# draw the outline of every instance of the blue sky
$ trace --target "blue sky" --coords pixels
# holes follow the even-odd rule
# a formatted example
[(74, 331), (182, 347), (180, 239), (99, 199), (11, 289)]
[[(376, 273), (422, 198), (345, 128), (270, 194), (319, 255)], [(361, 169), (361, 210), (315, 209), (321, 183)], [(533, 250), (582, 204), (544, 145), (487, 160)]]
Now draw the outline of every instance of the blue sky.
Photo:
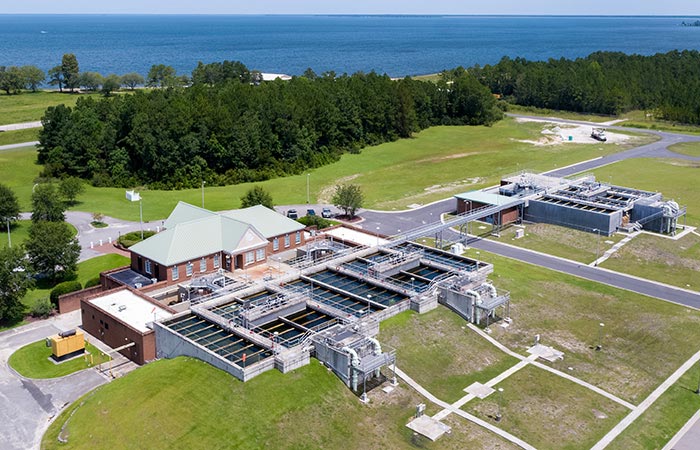
[(119, 13), (220, 14), (512, 14), (598, 15), (700, 15), (700, 0), (589, 0), (585, 1), (563, 0), (492, 0), (488, 1), (426, 0), (269, 0), (256, 1), (220, 0), (74, 0), (67, 1), (43, 0), (6, 1), (1, 12), (5, 14), (20, 13)]

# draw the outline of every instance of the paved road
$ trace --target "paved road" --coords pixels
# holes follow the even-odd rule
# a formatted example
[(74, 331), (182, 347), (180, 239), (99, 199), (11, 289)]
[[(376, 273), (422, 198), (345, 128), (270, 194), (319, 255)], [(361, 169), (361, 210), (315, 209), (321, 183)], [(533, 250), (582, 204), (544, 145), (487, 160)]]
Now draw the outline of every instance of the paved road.
[(42, 127), (42, 121), (34, 121), (32, 122), (28, 122), (12, 124), (0, 125), (0, 132), (7, 131), (13, 131), (25, 129), (40, 128)]
[(8, 150), (12, 149), (25, 147), (34, 146), (39, 144), (39, 141), (31, 141), (33, 142), (28, 142), (12, 144), (4, 145), (0, 146), (0, 151)]
[(66, 406), (84, 394), (108, 381), (95, 370), (86, 370), (61, 378), (40, 380), (21, 377), (8, 366), (7, 359), (17, 349), (27, 344), (35, 342), (55, 333), (76, 327), (80, 322), (80, 311), (74, 312), (0, 333), (0, 418), (0, 447), (4, 450), (24, 450), (28, 448), (38, 449), (43, 435), (52, 418)]

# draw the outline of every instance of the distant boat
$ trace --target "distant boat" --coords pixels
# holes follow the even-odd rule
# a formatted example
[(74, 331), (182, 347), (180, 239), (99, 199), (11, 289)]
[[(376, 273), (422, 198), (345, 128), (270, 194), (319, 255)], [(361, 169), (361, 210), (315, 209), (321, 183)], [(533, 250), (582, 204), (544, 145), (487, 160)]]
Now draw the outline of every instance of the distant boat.
[(42, 34), (46, 34), (49, 32), (42, 30), (39, 32)]

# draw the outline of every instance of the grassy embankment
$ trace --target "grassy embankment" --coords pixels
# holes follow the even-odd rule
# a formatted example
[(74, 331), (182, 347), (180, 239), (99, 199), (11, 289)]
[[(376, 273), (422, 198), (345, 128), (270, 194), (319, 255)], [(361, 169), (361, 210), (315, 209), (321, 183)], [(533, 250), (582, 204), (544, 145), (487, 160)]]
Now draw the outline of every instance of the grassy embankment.
[[(340, 161), (311, 171), (310, 181), (312, 202), (328, 202), (336, 185), (345, 181), (362, 185), (366, 207), (393, 210), (405, 209), (410, 204), (424, 204), (461, 192), (493, 184), (503, 175), (525, 168), (541, 171), (612, 153), (628, 148), (633, 144), (616, 146), (595, 144), (536, 147), (518, 140), (537, 139), (540, 135), (542, 125), (530, 123), (519, 124), (509, 118), (490, 127), (435, 127), (422, 131), (413, 138), (366, 148), (359, 154), (344, 154)], [(35, 164), (35, 151), (24, 149), (0, 153), (0, 177), (16, 190), (23, 209), (27, 211), (33, 181), (42, 168)], [(139, 220), (139, 205), (124, 200), (124, 189), (88, 187), (73, 209), (104, 214), (124, 219)], [(144, 221), (165, 219), (179, 200), (201, 204), (201, 189), (190, 189), (179, 191), (142, 191)], [(293, 204), (306, 203), (306, 174), (270, 180), (258, 184), (269, 190), (277, 204)], [(239, 206), (239, 198), (253, 185), (248, 183), (234, 186), (210, 187), (205, 188), (205, 207), (216, 210), (231, 209)], [(633, 139), (637, 142), (648, 142), (651, 138), (647, 136)]]
[(99, 97), (98, 93), (84, 94), (70, 93), (66, 92), (62, 93), (55, 91), (39, 91), (35, 92), (26, 92), (16, 95), (0, 95), (0, 125), (39, 121), (48, 107), (60, 104), (64, 104), (71, 107), (75, 105), (78, 98), (85, 97)]
[(0, 132), (0, 146), (5, 145), (37, 141), (38, 139), (39, 128), (32, 128), (30, 129), (25, 129), (21, 130)]
[(52, 353), (51, 347), (46, 347), (44, 339), (25, 346), (19, 349), (12, 354), (8, 360), (8, 364), (22, 376), (30, 378), (41, 379), (62, 377), (81, 370), (95, 366), (105, 362), (109, 361), (110, 357), (104, 354), (98, 349), (91, 344), (86, 342), (86, 355), (79, 357), (57, 364), (49, 360)]
[[(47, 431), (42, 445), (42, 449), (135, 448), (163, 449), (176, 448), (235, 448), (239, 449), (268, 448), (365, 448), (408, 449), (418, 447), (430, 449), (490, 448), (507, 449), (514, 448), (490, 433), (468, 422), (453, 416), (445, 421), (453, 427), (453, 432), (434, 443), (421, 438), (414, 438), (405, 425), (414, 413), (416, 404), (424, 401), (403, 383), (388, 395), (378, 390), (371, 392), (371, 403), (363, 406), (334, 374), (313, 360), (310, 365), (287, 374), (271, 370), (246, 383), (240, 382), (224, 372), (194, 359), (179, 358), (157, 361), (99, 388), (64, 410)], [(57, 443), (57, 436), (68, 419), (64, 435), (69, 439), (67, 445)], [(429, 405), (428, 413), (433, 414), (438, 410)]]
[(681, 154), (696, 157), (700, 157), (700, 142), (688, 142), (684, 143), (676, 144), (669, 146), (669, 150)]

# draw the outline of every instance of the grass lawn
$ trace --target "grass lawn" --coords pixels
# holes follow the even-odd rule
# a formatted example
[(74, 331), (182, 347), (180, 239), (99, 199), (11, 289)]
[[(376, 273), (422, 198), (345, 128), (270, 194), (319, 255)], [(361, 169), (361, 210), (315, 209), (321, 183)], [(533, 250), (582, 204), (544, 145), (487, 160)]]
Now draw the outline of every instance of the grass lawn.
[(26, 129), (14, 131), (6, 131), (0, 133), (0, 145), (5, 145), (19, 143), (38, 141), (38, 137), (39, 129), (37, 128), (32, 129)]
[[(81, 356), (58, 364), (54, 363), (50, 358), (52, 351), (50, 347), (46, 347), (44, 339), (37, 342), (24, 346), (13, 353), (8, 360), (8, 364), (22, 376), (30, 378), (37, 378), (41, 379), (62, 377), (81, 370), (101, 364), (103, 362), (109, 361), (110, 357), (102, 353), (99, 349), (86, 342), (86, 357)], [(90, 361), (90, 355), (92, 355), (92, 364)]]
[[(23, 244), (28, 239), (29, 229), (32, 220), (22, 220), (14, 223), (10, 229), (10, 236), (13, 246), (17, 246)], [(7, 233), (7, 229), (5, 225), (0, 225), (0, 247), (7, 247), (9, 243)]]
[(675, 144), (668, 147), (668, 149), (674, 152), (682, 154), (696, 157), (700, 157), (700, 143), (696, 142), (687, 142), (685, 143)]
[[(78, 263), (78, 268), (77, 281), (84, 285), (86, 281), (99, 275), (100, 272), (129, 264), (129, 259), (121, 255), (115, 254), (107, 254)], [(39, 284), (36, 289), (29, 291), (25, 296), (22, 301), (27, 307), (31, 307), (37, 299), (44, 298), (48, 298), (51, 290), (56, 285), (51, 285)]]
[[(528, 366), (513, 374), (494, 388), (503, 388), (502, 401), (502, 419), (498, 426), (538, 448), (547, 449), (588, 449), (594, 444), (625, 416), (628, 410), (622, 406), (610, 400), (572, 382), (532, 366)], [(499, 393), (495, 392), (483, 400), (476, 399), (466, 404), (463, 409), (483, 419), (493, 423), (498, 410)]]
[(615, 244), (621, 240), (623, 236), (618, 234), (609, 237), (601, 236), (599, 240), (598, 235), (555, 225), (529, 223), (524, 225), (525, 237), (518, 239), (514, 238), (518, 227), (510, 227), (500, 233), (500, 237), (488, 236), (488, 238), (512, 245), (537, 251), (577, 261), (583, 262), (587, 264), (592, 262), (596, 259), (596, 255), (600, 256)]
[(643, 234), (636, 237), (620, 249), (601, 265), (605, 268), (669, 284), (696, 291), (700, 290), (700, 237), (691, 233), (676, 241), (653, 235)]
[[(390, 395), (377, 390), (370, 393), (371, 404), (363, 405), (338, 378), (315, 360), (309, 365), (285, 375), (273, 369), (244, 384), (224, 372), (195, 359), (177, 358), (173, 360), (159, 360), (101, 387), (64, 410), (48, 429), (42, 444), (42, 449), (143, 448), (153, 449), (226, 448), (242, 449), (357, 448), (408, 449), (415, 448), (411, 431), (405, 427), (421, 398), (402, 383)], [(420, 439), (420, 446), (427, 449), (510, 448), (498, 438), (472, 424), (459, 420), (449, 420), (454, 432), (433, 443)], [(67, 420), (66, 433), (69, 442), (65, 445), (57, 443), (57, 436)]]
[[(635, 404), (639, 403), (696, 351), (700, 340), (700, 312), (659, 300), (494, 255), (481, 251), (477, 258), (496, 264), (493, 279), (496, 286), (511, 292), (510, 312), (513, 322), (509, 328), (492, 327), (492, 336), (513, 350), (524, 354), (527, 347), (531, 346), (535, 335), (540, 334), (542, 342), (566, 353), (563, 361), (555, 363), (554, 368), (565, 371)], [(599, 322), (604, 322), (603, 351), (598, 352), (593, 349), (598, 343)], [(468, 254), (473, 257), (477, 256), (472, 248)]]
[[(417, 134), (412, 138), (363, 149), (360, 154), (344, 154), (339, 162), (309, 171), (312, 202), (329, 203), (336, 184), (353, 182), (362, 186), (366, 207), (391, 210), (404, 209), (409, 205), (417, 203), (424, 204), (447, 197), (453, 194), (493, 184), (499, 180), (501, 175), (525, 168), (543, 171), (627, 149), (636, 144), (614, 145), (602, 145), (596, 144), (537, 147), (517, 141), (536, 138), (542, 130), (541, 124), (533, 123), (519, 124), (508, 118), (490, 127), (434, 127)], [(28, 210), (32, 184), (42, 168), (35, 164), (36, 151), (24, 149), (0, 155), (0, 178), (16, 190), (23, 209)], [(124, 189), (88, 187), (73, 209), (90, 212), (97, 212), (124, 219), (139, 220), (139, 204), (126, 201)], [(159, 221), (165, 218), (180, 200), (201, 205), (201, 189), (190, 189), (179, 191), (154, 191), (142, 190), (144, 221)], [(306, 174), (254, 183), (261, 185), (271, 193), (276, 204), (303, 204), (306, 200)], [(241, 196), (254, 184), (248, 183), (239, 185), (205, 188), (205, 207), (214, 211), (239, 207)], [(646, 136), (632, 139), (636, 143), (648, 142), (655, 138)]]
[(0, 95), (0, 124), (1, 125), (27, 122), (40, 121), (47, 107), (62, 104), (73, 107), (79, 97), (98, 97), (100, 94), (80, 94), (62, 93), (54, 91), (40, 91), (36, 92), (26, 92), (16, 95)]
[(518, 360), (502, 352), (465, 326), (466, 322), (461, 317), (441, 305), (437, 309), (422, 315), (408, 311), (380, 323), (380, 341), (397, 349), (397, 365), (439, 399), (449, 402), (454, 402), (465, 395), (463, 389), (476, 381), (484, 383), (516, 364)]
[(698, 367), (693, 367), (673, 385), (646, 411), (606, 448), (613, 450), (644, 450), (653, 448), (660, 449), (667, 443), (700, 408), (700, 397), (693, 391), (697, 388), (698, 378)]

